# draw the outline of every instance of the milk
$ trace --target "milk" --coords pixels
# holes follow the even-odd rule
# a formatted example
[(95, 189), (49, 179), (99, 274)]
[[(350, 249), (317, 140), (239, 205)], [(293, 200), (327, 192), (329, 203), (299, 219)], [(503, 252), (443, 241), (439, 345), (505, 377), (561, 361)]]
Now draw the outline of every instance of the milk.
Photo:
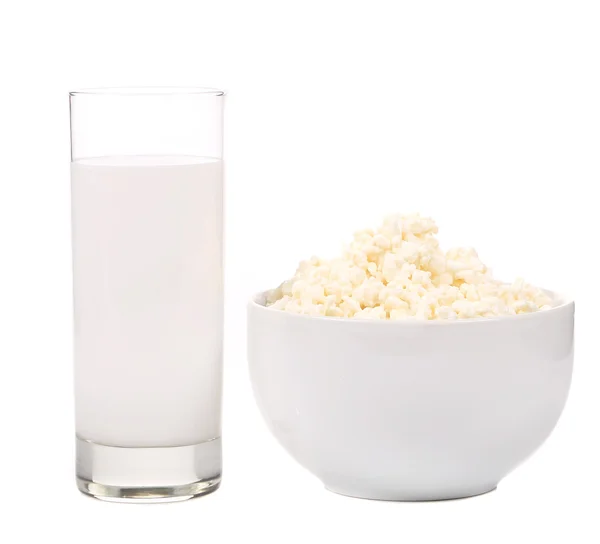
[(197, 444), (220, 436), (223, 288), (222, 253), (223, 191), (221, 161), (209, 158), (140, 156), (136, 157), (107, 157), (79, 160), (72, 163), (73, 246), (74, 264), (76, 429), (78, 437), (104, 445), (127, 447), (176, 446)]

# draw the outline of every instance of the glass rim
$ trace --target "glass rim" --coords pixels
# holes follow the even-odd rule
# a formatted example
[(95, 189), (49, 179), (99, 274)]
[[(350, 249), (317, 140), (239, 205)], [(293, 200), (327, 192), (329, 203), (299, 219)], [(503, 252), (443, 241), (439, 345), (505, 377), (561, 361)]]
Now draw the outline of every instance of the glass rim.
[(206, 87), (187, 87), (165, 86), (138, 86), (136, 87), (104, 87), (77, 89), (69, 92), (69, 96), (90, 95), (127, 96), (155, 96), (178, 95), (210, 95), (218, 97), (226, 95), (225, 91), (216, 88)]

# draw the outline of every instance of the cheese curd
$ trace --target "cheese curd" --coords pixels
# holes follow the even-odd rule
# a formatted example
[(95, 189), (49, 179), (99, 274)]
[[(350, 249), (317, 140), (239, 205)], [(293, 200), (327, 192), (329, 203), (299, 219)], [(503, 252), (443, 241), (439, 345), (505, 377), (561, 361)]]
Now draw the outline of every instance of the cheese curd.
[(552, 301), (543, 291), (526, 283), (520, 277), (509, 285), (494, 279), (491, 273), (472, 248), (456, 248), (443, 253), (435, 236), (439, 229), (432, 219), (415, 214), (390, 216), (376, 232), (369, 229), (355, 233), (353, 242), (345, 248), (341, 257), (330, 260), (315, 258), (301, 262), (294, 277), (267, 293), (267, 305), (275, 309), (305, 315), (369, 319), (387, 319), (450, 320), (522, 314), (550, 308)]

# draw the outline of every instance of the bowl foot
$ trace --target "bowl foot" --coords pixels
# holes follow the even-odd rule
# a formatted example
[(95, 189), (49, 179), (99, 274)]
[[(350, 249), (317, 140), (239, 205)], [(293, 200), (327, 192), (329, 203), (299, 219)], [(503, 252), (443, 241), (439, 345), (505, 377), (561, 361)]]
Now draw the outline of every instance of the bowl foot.
[(403, 490), (396, 491), (366, 490), (361, 490), (329, 485), (324, 485), (328, 491), (341, 495), (354, 498), (373, 500), (405, 502), (425, 502), (455, 500), (470, 498), (486, 494), (496, 490), (497, 484), (454, 490), (443, 490), (436, 492), (428, 490), (413, 490), (409, 491)]

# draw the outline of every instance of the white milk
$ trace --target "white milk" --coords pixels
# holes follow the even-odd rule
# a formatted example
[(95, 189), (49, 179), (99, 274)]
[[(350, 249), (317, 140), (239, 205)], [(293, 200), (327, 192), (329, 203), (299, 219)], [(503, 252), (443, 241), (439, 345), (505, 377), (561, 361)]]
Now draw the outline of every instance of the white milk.
[(107, 445), (129, 447), (191, 445), (220, 436), (223, 290), (222, 252), (223, 190), (221, 160), (193, 157), (108, 157), (79, 160), (72, 164), (73, 243), (74, 265), (76, 428), (80, 438)]

